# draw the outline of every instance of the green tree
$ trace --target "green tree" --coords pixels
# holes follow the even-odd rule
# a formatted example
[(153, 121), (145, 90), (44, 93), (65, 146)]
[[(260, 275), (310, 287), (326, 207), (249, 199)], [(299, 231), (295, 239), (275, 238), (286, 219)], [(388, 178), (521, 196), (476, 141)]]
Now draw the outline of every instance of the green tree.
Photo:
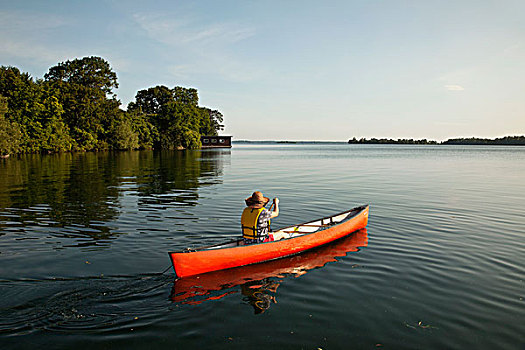
[(206, 135), (213, 136), (218, 135), (218, 132), (224, 129), (224, 125), (220, 124), (223, 122), (223, 115), (217, 110), (213, 110), (206, 107), (201, 108), (202, 113), (200, 123), (200, 127), (199, 132), (200, 130), (201, 135)]
[(186, 88), (177, 86), (171, 91), (173, 92), (173, 96), (175, 101), (183, 104), (188, 104), (194, 106), (198, 106), (199, 99), (197, 90), (193, 88)]
[(217, 135), (218, 131), (223, 129), (223, 116), (219, 111), (198, 106), (198, 93), (196, 89), (176, 86), (172, 89), (161, 85), (139, 91), (136, 95), (135, 100), (128, 105), (128, 113), (134, 114), (134, 119), (147, 127), (148, 132), (139, 134), (139, 142), (141, 146), (150, 145), (156, 148), (170, 149), (181, 148), (201, 148), (200, 135)]
[(67, 61), (50, 68), (49, 72), (45, 75), (46, 83), (49, 89), (55, 93), (64, 109), (64, 120), (70, 129), (70, 133), (74, 141), (73, 148), (80, 150), (101, 150), (111, 148), (112, 127), (119, 117), (120, 109), (120, 103), (112, 93), (112, 89), (118, 87), (116, 75), (106, 61), (99, 57), (86, 57), (71, 61)]
[(41, 119), (45, 108), (42, 102), (42, 91), (40, 86), (33, 80), (29, 74), (20, 72), (18, 68), (1, 66), (0, 71), (0, 94), (7, 98), (8, 105), (8, 109), (5, 115), (6, 120), (16, 123), (19, 127), (20, 135), (20, 146), (19, 151), (24, 152), (35, 152), (40, 150), (40, 141), (38, 138), (42, 128)]
[(4, 115), (8, 112), (8, 107), (7, 98), (0, 95), (0, 155), (7, 155), (16, 153), (19, 151), (19, 147), (21, 135), (18, 125), (14, 122), (7, 121)]
[(164, 149), (189, 148), (201, 148), (199, 128), (202, 114), (198, 107), (190, 104), (186, 104), (178, 102), (170, 102), (162, 107), (160, 112), (157, 117), (159, 134), (160, 134), (160, 146)]
[(159, 113), (162, 106), (174, 100), (173, 92), (169, 88), (165, 86), (160, 85), (154, 87), (143, 90), (138, 91), (135, 97), (135, 102), (128, 103), (128, 111), (135, 111), (146, 114), (151, 115)]
[(138, 136), (138, 148), (143, 149), (152, 149), (159, 138), (158, 128), (152, 123), (149, 116), (145, 114), (141, 113), (137, 111), (127, 111), (125, 116), (127, 120), (131, 123), (132, 129)]
[(113, 94), (113, 88), (118, 88), (117, 75), (112, 70), (108, 62), (101, 57), (91, 56), (64, 62), (50, 68), (48, 73), (44, 75), (45, 80), (53, 82), (60, 81), (68, 83), (82, 85), (84, 87), (102, 91), (107, 94)]
[(180, 131), (180, 144), (183, 148), (190, 149), (199, 149), (203, 146), (202, 145), (200, 137), (201, 135), (196, 131), (186, 127), (183, 127)]
[(139, 148), (139, 136), (134, 130), (134, 126), (132, 122), (129, 118), (126, 118), (124, 113), (121, 113), (120, 118), (116, 120), (115, 124), (111, 127), (112, 141), (111, 148), (119, 150), (131, 150)]
[[(201, 148), (200, 135), (217, 135), (218, 131), (223, 129), (223, 116), (219, 111), (200, 106), (197, 89), (177, 86), (172, 89), (162, 85), (138, 91), (134, 102), (130, 103), (126, 112), (122, 111), (114, 91), (118, 86), (116, 74), (103, 58), (92, 56), (62, 62), (50, 68), (44, 79), (34, 80), (29, 74), (20, 72), (16, 67), (0, 67), (0, 95), (6, 96), (3, 100), (1, 120), (3, 141), (2, 152), (53, 152), (87, 150), (152, 148)], [(8, 139), (12, 146), (6, 147)]]
[(62, 118), (64, 111), (56, 96), (49, 96), (43, 101), (44, 109), (42, 120), (42, 127), (40, 135), (34, 135), (40, 139), (40, 147), (42, 151), (53, 152), (70, 151), (73, 149), (74, 141), (70, 134), (69, 128)]

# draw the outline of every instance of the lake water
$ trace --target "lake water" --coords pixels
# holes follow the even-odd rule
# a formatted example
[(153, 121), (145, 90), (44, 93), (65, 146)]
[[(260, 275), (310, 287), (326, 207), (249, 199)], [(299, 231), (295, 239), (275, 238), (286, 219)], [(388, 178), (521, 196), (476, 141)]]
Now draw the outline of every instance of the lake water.
[[(289, 349), (525, 349), (525, 147), (361, 145), (333, 144), (235, 144), (232, 149), (177, 152), (142, 152), (30, 155), (0, 160), (0, 349), (52, 348)], [(369, 203), (370, 217), (367, 229), (336, 243), (302, 255), (200, 277), (176, 280), (166, 252), (220, 242), (238, 235), (244, 200), (256, 189), (281, 200), (281, 214), (273, 223), (274, 228), (303, 222)]]

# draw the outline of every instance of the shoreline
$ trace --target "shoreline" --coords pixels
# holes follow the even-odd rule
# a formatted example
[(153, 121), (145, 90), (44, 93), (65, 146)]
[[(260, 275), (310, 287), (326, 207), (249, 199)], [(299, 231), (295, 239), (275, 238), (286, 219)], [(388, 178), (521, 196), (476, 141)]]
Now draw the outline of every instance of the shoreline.
[[(232, 141), (232, 144), (243, 145), (281, 145), (285, 146), (290, 145), (372, 145), (399, 146), (494, 146), (498, 147), (507, 146), (525, 146), (525, 143), (483, 143), (451, 143), (446, 141), (442, 142), (430, 143), (382, 142), (356, 142), (334, 141), (280, 141), (264, 140), (258, 141), (242, 140)], [(53, 152), (23, 152), (4, 155), (0, 155), (0, 160), (5, 159), (12, 159), (22, 155), (37, 155), (35, 154), (46, 155), (73, 154), (100, 153), (113, 153), (150, 151), (157, 152), (174, 151), (179, 152), (183, 151), (221, 149), (230, 149), (233, 147), (205, 147), (194, 149), (181, 148), (181, 147), (170, 149), (156, 149), (150, 148), (144, 149), (122, 150), (111, 149), (101, 150), (77, 150)]]

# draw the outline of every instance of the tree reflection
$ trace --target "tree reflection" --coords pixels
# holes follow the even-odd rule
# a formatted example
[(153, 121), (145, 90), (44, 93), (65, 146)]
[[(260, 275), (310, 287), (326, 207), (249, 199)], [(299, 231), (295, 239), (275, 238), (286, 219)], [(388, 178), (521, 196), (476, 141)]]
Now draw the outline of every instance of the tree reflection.
[[(16, 213), (21, 223), (30, 223), (36, 221), (45, 221), (53, 226), (62, 227), (70, 225), (88, 226), (93, 221), (108, 221), (113, 219), (118, 213), (115, 206), (110, 203), (116, 203), (118, 195), (117, 185), (118, 181), (117, 170), (111, 157), (106, 154), (92, 153), (67, 153), (42, 156), (33, 154), (21, 156), (17, 159), (6, 160), (0, 167), (0, 177), (6, 180), (0, 184), (0, 207), (9, 208)], [(109, 232), (89, 232), (93, 236), (107, 236)]]
[[(188, 151), (132, 151), (134, 152), (69, 153), (46, 155), (24, 155), (14, 158), (0, 160), (0, 236), (9, 222), (23, 228), (32, 225), (44, 225), (56, 228), (47, 232), (53, 236), (76, 238), (83, 238), (82, 245), (96, 244), (96, 240), (116, 238), (117, 234), (115, 221), (122, 211), (123, 199), (137, 201), (138, 209), (157, 204), (170, 205), (195, 205), (198, 200), (198, 188), (204, 185), (216, 183), (222, 170), (222, 152)], [(87, 243), (85, 238), (92, 239)]]
[[(175, 281), (172, 290), (171, 297), (172, 301), (187, 304), (199, 304), (206, 301), (217, 300), (231, 294), (240, 292), (245, 302), (253, 307), (256, 315), (268, 310), (272, 303), (277, 303), (276, 296), (277, 289), (286, 276), (300, 277), (313, 269), (323, 267), (328, 263), (337, 261), (336, 257), (344, 257), (347, 253), (358, 251), (360, 247), (365, 247), (368, 243), (367, 228), (355, 232), (346, 237), (316, 249), (294, 256), (242, 267), (212, 272), (200, 275), (182, 278)], [(239, 285), (239, 290), (234, 290)]]
[[(196, 189), (203, 185), (217, 183), (222, 170), (222, 152), (216, 152), (194, 150), (196, 151), (176, 152), (164, 151), (143, 153), (139, 161), (139, 166), (136, 172), (136, 181), (140, 198), (138, 203), (141, 207), (153, 205), (163, 205), (175, 203), (181, 205), (195, 205), (199, 197)], [(213, 181), (206, 181), (210, 177)]]

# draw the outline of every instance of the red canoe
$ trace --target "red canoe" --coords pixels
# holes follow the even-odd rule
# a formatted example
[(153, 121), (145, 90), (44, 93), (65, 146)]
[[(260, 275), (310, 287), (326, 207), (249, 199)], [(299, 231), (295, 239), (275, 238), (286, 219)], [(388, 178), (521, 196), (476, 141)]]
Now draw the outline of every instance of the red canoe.
[(257, 285), (263, 285), (268, 278), (273, 278), (273, 283), (280, 283), (287, 276), (299, 277), (314, 269), (322, 267), (329, 263), (338, 261), (338, 257), (344, 257), (350, 252), (357, 252), (362, 247), (366, 247), (368, 243), (367, 228), (355, 232), (334, 242), (325, 245), (314, 250), (310, 250), (303, 253), (262, 263), (211, 272), (203, 274), (176, 279), (173, 284), (171, 295), (172, 301), (187, 304), (198, 304), (210, 300), (217, 300), (230, 294), (238, 293), (239, 291), (236, 287), (241, 285), (257, 283)]
[(292, 255), (324, 245), (346, 236), (355, 231), (366, 227), (368, 221), (369, 205), (364, 205), (338, 214), (298, 225), (287, 227), (273, 232), (276, 241), (257, 244), (244, 245), (243, 240), (239, 239), (225, 243), (206, 247), (196, 250), (189, 249), (179, 252), (168, 252), (177, 277), (185, 277), (204, 273), (263, 262)]

